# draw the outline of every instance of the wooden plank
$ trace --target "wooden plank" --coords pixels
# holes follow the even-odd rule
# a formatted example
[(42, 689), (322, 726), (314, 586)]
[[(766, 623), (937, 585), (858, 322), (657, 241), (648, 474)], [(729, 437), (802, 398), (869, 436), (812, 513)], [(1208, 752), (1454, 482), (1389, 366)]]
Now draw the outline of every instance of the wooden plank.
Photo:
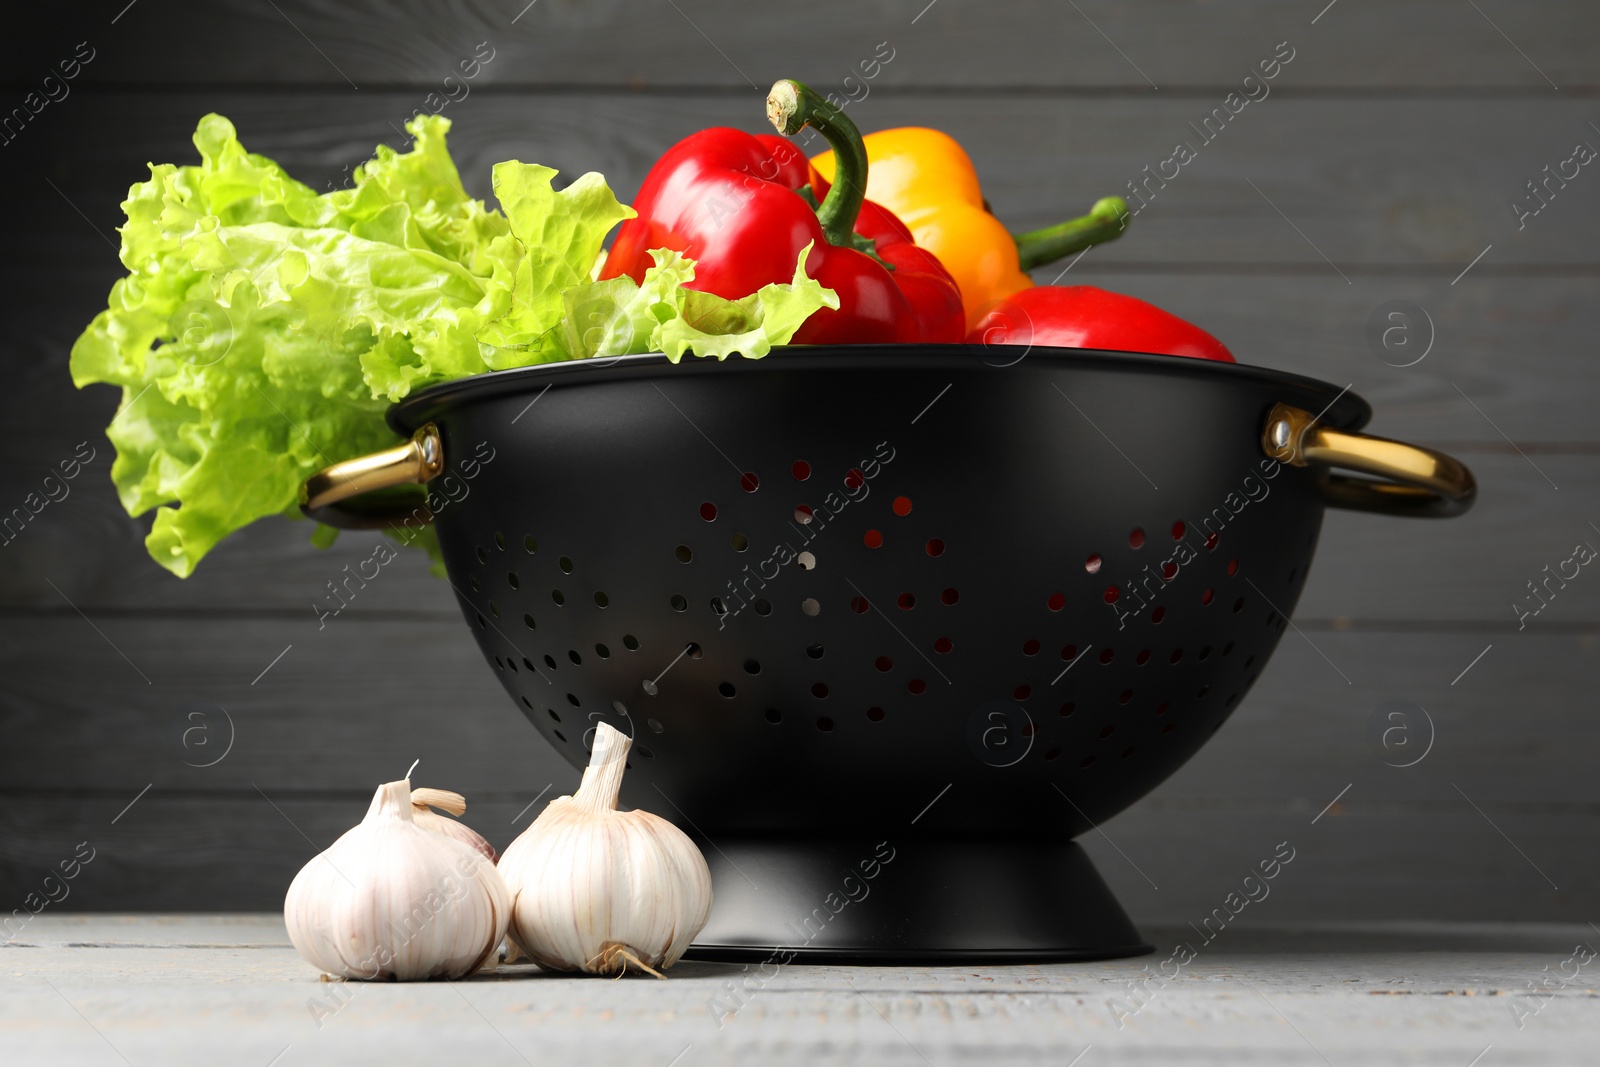
[(764, 9), (759, 18), (733, 0), (702, 0), (674, 5), (571, 2), (444, 5), (418, 0), (381, 6), (296, 0), (266, 6), (233, 0), (211, 5), (180, 5), (167, 17), (107, 4), (103, 16), (73, 18), (48, 8), (0, 54), (18, 79), (37, 69), (41, 78), (86, 35), (99, 49), (83, 78), (118, 82), (228, 82), (317, 83), (366, 92), (376, 83), (411, 83), (421, 92), (440, 89), (462, 61), (494, 52), (469, 85), (716, 86), (741, 90), (789, 75), (832, 87), (853, 73), (887, 40), (894, 56), (868, 86), (945, 88), (1062, 87), (1145, 91), (1234, 84), (1287, 38), (1297, 50), (1290, 71), (1301, 84), (1346, 88), (1467, 86), (1546, 91), (1594, 87), (1592, 43), (1600, 26), (1587, 4), (1543, 4), (1531, 18), (1502, 3), (1486, 5), (1480, 14), (1442, 0), (1412, 0), (1375, 7), (1352, 5), (1322, 13), (1260, 0), (1214, 5), (1165, 0), (1130, 10), (1106, 0), (1063, 6), (1007, 0), (982, 6), (902, 2), (866, 5), (827, 0), (801, 10)]
[[(106, 634), (158, 684), (147, 688), (125, 661), (80, 622), (9, 627), (0, 770), (9, 794), (0, 812), (0, 899), (25, 893), (33, 873), (78, 840), (104, 842), (105, 863), (80, 885), (83, 908), (271, 908), (297, 866), (364, 813), (368, 786), (423, 758), (415, 780), (459, 789), (469, 796), (469, 823), (501, 848), (538, 812), (527, 803), (569, 791), (577, 777), (514, 712), (458, 627), (384, 623), (297, 644), (256, 687), (247, 681), (288, 634), (265, 622), (218, 630), (200, 621), (141, 628), (105, 623)], [(1600, 801), (1585, 770), (1594, 739), (1584, 716), (1600, 667), (1594, 634), (1529, 633), (1494, 639), (1494, 648), (1452, 685), (1487, 642), (1473, 635), (1318, 631), (1286, 634), (1275, 659), (1227, 729), (1152, 795), (1084, 839), (1105, 874), (1140, 919), (1178, 922), (1206, 912), (1255, 853), (1289, 839), (1307, 856), (1273, 921), (1313, 920), (1328, 917), (1583, 920), (1582, 908), (1600, 886), (1600, 861), (1569, 843), (1592, 836)], [(1421, 748), (1375, 747), (1372, 722), (1393, 699), (1426, 708), (1436, 735), (1432, 750), (1412, 767), (1395, 767)], [(238, 733), (232, 752), (212, 768), (183, 766), (209, 760), (226, 738), (225, 706)], [(1413, 718), (1408, 743), (1424, 745), (1426, 726)], [(418, 646), (435, 649), (430, 665), (416, 663)], [(351, 648), (361, 651), (361, 671), (350, 670)]]
[[(1222, 265), (1296, 264), (1333, 288), (1350, 276), (1411, 268), (1441, 282), (1434, 291), (1464, 300), (1490, 275), (1528, 264), (1579, 266), (1592, 273), (1598, 263), (1592, 246), (1577, 236), (1600, 225), (1600, 198), (1584, 192), (1587, 167), (1563, 189), (1552, 182), (1549, 205), (1520, 224), (1508, 205), (1544, 167), (1562, 164), (1578, 139), (1600, 140), (1587, 125), (1590, 104), (1580, 99), (1422, 99), (1269, 97), (1244, 109), (1209, 144), (1195, 131), (1216, 100), (1189, 97), (1079, 98), (1034, 95), (1008, 102), (1004, 120), (996, 120), (993, 100), (965, 96), (907, 93), (868, 99), (855, 114), (864, 129), (935, 123), (968, 146), (996, 212), (1019, 231), (1079, 214), (1101, 195), (1122, 194), (1139, 207), (1128, 186), (1138, 180), (1145, 202), (1125, 237), (1090, 254), (1083, 267), (1129, 269), (1181, 263), (1206, 273)], [(118, 204), (149, 161), (192, 162), (195, 120), (213, 109), (234, 119), (248, 148), (275, 158), (314, 189), (338, 187), (380, 142), (404, 145), (399, 127), (414, 106), (410, 93), (366, 92), (347, 98), (322, 90), (287, 94), (196, 90), (170, 93), (84, 92), (54, 117), (39, 139), (6, 146), (40, 169), (24, 183), (40, 207), (17, 218), (13, 238), (63, 264), (87, 255), (105, 264), (103, 236), (122, 221)], [(492, 164), (514, 158), (551, 164), (570, 176), (598, 169), (624, 199), (633, 196), (650, 164), (681, 137), (713, 124), (769, 132), (758, 99), (724, 95), (544, 93), (473, 95), (445, 113), (455, 121), (451, 145), (469, 190), (487, 197)], [(1154, 179), (1181, 140), (1198, 153), (1191, 162)], [(1489, 244), (1495, 246), (1457, 288), (1447, 285)]]
[[(1526, 584), (1561, 566), (1581, 540), (1600, 548), (1600, 535), (1587, 524), (1600, 521), (1581, 502), (1600, 490), (1600, 472), (1591, 456), (1458, 449), (1452, 444), (1479, 479), (1479, 502), (1464, 518), (1432, 523), (1330, 510), (1296, 618), (1304, 624), (1344, 621), (1463, 625), (1502, 633), (1516, 630), (1520, 619), (1510, 606), (1519, 599), (1536, 608)], [(232, 620), (257, 610), (279, 613), (288, 636), (317, 633), (317, 604), (329, 605), (329, 582), (339, 583), (371, 557), (379, 535), (349, 532), (329, 551), (309, 545), (310, 525), (270, 518), (218, 546), (192, 578), (180, 581), (151, 561), (143, 548), (143, 525), (122, 513), (109, 482), (107, 464), (99, 460), (78, 478), (67, 500), (47, 506), (4, 550), (10, 563), (0, 574), (0, 604), (11, 609), (40, 610), (72, 620), (78, 607), (97, 619), (105, 613), (127, 618), (130, 626), (158, 625), (173, 612), (198, 612)], [(449, 585), (429, 575), (420, 554), (408, 554), (382, 571), (327, 628), (331, 630), (400, 613), (453, 622), (459, 617)], [(1550, 585), (1557, 596), (1536, 623), (1592, 627), (1600, 618), (1600, 583), (1579, 578), (1564, 589)], [(1415, 440), (1402, 420), (1383, 419), (1374, 430)], [(37, 444), (33, 456), (40, 472), (60, 448)], [(1161, 457), (1139, 457), (1140, 465), (1154, 470)], [(27, 486), (16, 482), (11, 496), (19, 501)]]
[[(493, 1063), (623, 1061), (790, 1065), (1069, 1062), (1086, 1054), (1129, 1065), (1271, 1063), (1294, 1067), (1333, 1063), (1467, 1063), (1491, 1045), (1494, 1055), (1542, 1063), (1582, 1064), (1592, 1048), (1595, 1014), (1587, 969), (1557, 970), (1593, 934), (1587, 928), (1518, 924), (1499, 939), (1458, 924), (1453, 941), (1432, 950), (1405, 939), (1436, 927), (1337, 925), (1313, 948), (1296, 928), (1263, 929), (1253, 939), (1244, 916), (1222, 939), (1158, 973), (1174, 941), (1198, 939), (1185, 929), (1172, 931), (1160, 955), (1141, 959), (1048, 965), (742, 967), (685, 960), (663, 981), (602, 981), (551, 974), (526, 966), (504, 967), (458, 982), (326, 984), (283, 942), (277, 916), (44, 916), (34, 920), (46, 941), (8, 952), (0, 1031), (17, 1063), (101, 1063), (114, 1054), (181, 1067), (293, 1057), (295, 1064), (336, 1065), (396, 1055)], [(176, 924), (196, 932), (199, 942), (177, 946), (157, 939)], [(1549, 967), (1549, 991), (1533, 997), (1527, 983)], [(738, 1010), (716, 1009), (743, 982)], [(255, 943), (230, 944), (241, 933)]]

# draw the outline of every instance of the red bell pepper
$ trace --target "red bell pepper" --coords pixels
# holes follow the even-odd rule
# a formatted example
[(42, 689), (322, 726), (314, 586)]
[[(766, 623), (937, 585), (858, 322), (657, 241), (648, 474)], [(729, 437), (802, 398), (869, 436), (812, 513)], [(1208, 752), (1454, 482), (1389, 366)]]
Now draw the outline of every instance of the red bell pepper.
[(768, 99), (768, 115), (779, 132), (791, 137), (808, 124), (822, 133), (835, 150), (841, 174), (819, 206), (811, 199), (807, 158), (792, 143), (771, 135), (753, 135), (729, 128), (711, 128), (692, 135), (671, 148), (650, 170), (633, 204), (638, 216), (623, 223), (601, 270), (602, 279), (627, 275), (640, 282), (653, 262), (648, 250), (668, 247), (695, 261), (695, 277), (688, 287), (730, 299), (742, 298), (767, 284), (790, 282), (801, 251), (811, 242), (806, 274), (837, 294), (840, 307), (816, 311), (792, 338), (798, 344), (959, 342), (965, 331), (963, 305), (957, 284), (932, 254), (915, 246), (910, 231), (887, 210), (864, 200), (868, 162), (858, 129), (839, 109), (799, 82), (778, 81)]
[(1206, 331), (1143, 300), (1089, 286), (1041, 286), (1015, 293), (984, 315), (966, 337), (967, 344), (1049, 346), (1174, 355), (1230, 362), (1236, 361), (1228, 348)]

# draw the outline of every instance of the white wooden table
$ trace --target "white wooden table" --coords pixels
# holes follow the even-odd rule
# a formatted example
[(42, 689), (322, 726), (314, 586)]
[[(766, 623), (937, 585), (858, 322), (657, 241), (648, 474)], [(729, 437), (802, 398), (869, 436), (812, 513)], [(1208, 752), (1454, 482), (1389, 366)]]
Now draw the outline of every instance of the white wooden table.
[[(0, 1062), (9, 1067), (88, 1065), (274, 1067), (376, 1063), (506, 1065), (623, 1063), (659, 1067), (711, 1064), (956, 1063), (1138, 1064), (1437, 1065), (1595, 1064), (1600, 1033), (1599, 962), (1570, 963), (1576, 944), (1600, 940), (1589, 927), (1422, 925), (1227, 930), (1160, 990), (1152, 980), (1142, 1009), (1127, 987), (1165, 960), (1178, 940), (1200, 943), (1191, 930), (1145, 930), (1162, 951), (1140, 959), (1091, 964), (975, 967), (785, 967), (718, 1021), (715, 1000), (730, 1004), (727, 983), (747, 977), (739, 965), (683, 962), (664, 981), (584, 979), (545, 974), (530, 966), (505, 967), (460, 983), (370, 984), (325, 982), (293, 952), (278, 915), (42, 916), (0, 950)], [(1528, 991), (1541, 978), (1552, 982), (1544, 997)]]

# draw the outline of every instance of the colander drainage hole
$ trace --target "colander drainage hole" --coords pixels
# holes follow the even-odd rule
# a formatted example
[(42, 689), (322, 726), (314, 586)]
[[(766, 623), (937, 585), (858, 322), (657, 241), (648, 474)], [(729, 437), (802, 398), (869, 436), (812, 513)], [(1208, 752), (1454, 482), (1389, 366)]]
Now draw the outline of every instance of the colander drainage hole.
[(1136, 656), (1136, 664), (1143, 665), (1147, 663), (1151, 657), (1151, 649), (1142, 649)]
[(1108, 665), (1115, 659), (1115, 650), (1109, 647), (1102, 650), (1098, 657), (1100, 662), (1104, 665)]
[(1229, 641), (1224, 645), (1222, 653), (1225, 657), (1231, 654), (1235, 647), (1235, 643), (1233, 641)]
[(1106, 587), (1103, 593), (1103, 598), (1106, 604), (1114, 604), (1119, 598), (1120, 593), (1117, 587), (1113, 584)]
[(892, 658), (883, 654), (875, 659), (875, 665), (876, 669), (881, 672), (888, 672), (892, 670), (894, 665)]
[(1156, 708), (1155, 715), (1158, 717), (1164, 716), (1170, 707), (1170, 702), (1164, 701)]
[(823, 732), (828, 732), (832, 730), (834, 726), (833, 720), (828, 717), (820, 717), (816, 723), (818, 729)]
[(481, 629), (487, 629), (487, 621), (481, 612), (476, 614), (476, 620)]
[(907, 592), (899, 595), (897, 603), (902, 610), (910, 610), (914, 607), (916, 602), (914, 594)]
[(742, 667), (748, 675), (756, 675), (760, 673), (761, 667), (759, 661), (752, 659), (747, 659)]
[(865, 614), (870, 608), (870, 602), (864, 597), (859, 595), (852, 598), (850, 602), (850, 608), (853, 613), (860, 614)]
[(885, 711), (883, 708), (874, 706), (867, 709), (866, 715), (869, 720), (875, 722), (882, 721), (885, 717)]
[(1062, 648), (1061, 655), (1061, 659), (1069, 661), (1077, 658), (1078, 650), (1076, 644), (1067, 644)]
[(519, 669), (514, 659), (510, 657), (507, 657), (506, 661), (506, 665), (512, 672), (517, 672)]
[(1255, 662), (1256, 656), (1253, 654), (1247, 658), (1243, 665), (1246, 670)]
[(810, 571), (816, 569), (817, 561), (815, 555), (809, 551), (802, 551), (796, 557), (796, 562), (805, 570)]
[(523, 657), (523, 663), (527, 668), (530, 673), (537, 673), (537, 669), (530, 659), (527, 657)]
[(567, 738), (558, 730), (553, 730), (552, 733), (559, 741), (566, 743)]
[(536, 710), (534, 706), (525, 695), (520, 698), (525, 706), (531, 711)]
[(1197, 698), (1202, 698), (1206, 697), (1210, 690), (1210, 685), (1202, 686), (1197, 693)]
[(660, 734), (664, 733), (664, 726), (656, 719), (652, 717), (646, 720), (646, 725), (653, 733)]
[(1216, 532), (1212, 532), (1205, 538), (1204, 547), (1209, 551), (1214, 550), (1219, 542), (1219, 536)]
[(1098, 573), (1102, 567), (1103, 559), (1098, 553), (1089, 555), (1085, 562), (1085, 569), (1088, 573), (1093, 574)]
[(770, 708), (765, 711), (765, 717), (768, 722), (772, 724), (779, 724), (782, 720), (782, 714), (777, 708)]
[(731, 683), (724, 681), (718, 685), (718, 692), (722, 697), (731, 699), (736, 696), (736, 689)]
[(480, 581), (476, 575), (469, 575), (469, 583), (474, 592), (481, 591), (481, 586)]
[(845, 474), (844, 481), (846, 488), (853, 490), (858, 489), (865, 483), (865, 474), (858, 468), (852, 468)]
[(674, 594), (670, 599), (670, 604), (673, 610), (680, 612), (686, 611), (688, 607), (687, 599), (681, 594)]
[(892, 503), (892, 509), (895, 515), (903, 517), (909, 515), (912, 510), (912, 502), (910, 498), (902, 495), (895, 498)]
[(558, 723), (561, 722), (561, 717), (554, 708), (547, 709), (551, 719)]
[(945, 550), (945, 543), (940, 539), (934, 538), (927, 541), (925, 548), (926, 553), (931, 557), (937, 557), (942, 555)]
[(497, 602), (491, 600), (489, 603), (491, 613), (497, 618), (501, 617), (501, 612)]
[(791, 467), (791, 473), (795, 480), (800, 481), (805, 481), (810, 477), (811, 471), (810, 464), (804, 460), (796, 460)]
[(1145, 541), (1145, 534), (1142, 528), (1135, 527), (1130, 533), (1129, 538), (1129, 544), (1131, 548), (1138, 549), (1144, 545)]
[(747, 472), (742, 475), (740, 483), (743, 490), (747, 493), (754, 493), (759, 489), (760, 483), (758, 476), (753, 472)]
[(1152, 610), (1151, 621), (1155, 624), (1159, 624), (1165, 618), (1166, 610), (1164, 606), (1157, 606)]
[(793, 517), (796, 522), (802, 525), (809, 525), (813, 520), (814, 514), (812, 509), (806, 505), (798, 505), (794, 511)]
[(602, 591), (595, 591), (593, 598), (597, 607), (604, 609), (609, 606), (609, 598), (607, 594)]
[(653, 751), (646, 746), (640, 745), (635, 745), (634, 750), (646, 759), (653, 759)]
[(1183, 659), (1183, 650), (1180, 648), (1175, 648), (1170, 656), (1170, 663), (1174, 665), (1178, 664)]
[(1211, 646), (1203, 646), (1198, 654), (1198, 658), (1202, 661), (1208, 659), (1211, 653)]
[(1126, 705), (1130, 703), (1133, 697), (1133, 690), (1124, 690), (1119, 694), (1118, 703), (1122, 705)]
[(915, 695), (919, 695), (925, 692), (926, 688), (926, 683), (923, 679), (917, 678), (912, 678), (908, 684), (908, 691)]
[(559, 560), (559, 566), (563, 573), (570, 574), (573, 572), (574, 564), (570, 557), (562, 556)]
[(1211, 588), (1207, 588), (1202, 592), (1201, 600), (1203, 605), (1209, 605), (1214, 600), (1214, 590)]
[(871, 549), (876, 549), (882, 546), (883, 542), (883, 536), (881, 532), (875, 529), (868, 529), (863, 536), (863, 542), (865, 546)]
[(574, 665), (581, 665), (581, 655), (574, 649), (568, 652), (569, 658)]
[(823, 645), (819, 643), (814, 643), (806, 647), (806, 654), (809, 658), (816, 659), (822, 658), (825, 653), (825, 649)]
[(1026, 701), (1031, 694), (1031, 687), (1026, 684), (1022, 684), (1015, 687), (1013, 693), (1013, 699), (1018, 702)]
[(1130, 746), (1121, 753), (1121, 759), (1127, 759), (1133, 755), (1136, 750), (1135, 746)]
[(703, 649), (697, 642), (688, 642), (685, 647), (685, 652), (692, 660), (700, 660), (703, 656)]
[(934, 641), (934, 648), (937, 653), (942, 654), (949, 654), (953, 649), (953, 643), (950, 638), (941, 636)]
[(538, 546), (536, 539), (530, 534), (525, 536), (523, 543), (526, 552), (530, 554), (536, 554)]
[(531, 630), (536, 629), (536, 623), (531, 614), (525, 613), (523, 619), (526, 627)]
[(727, 608), (721, 597), (714, 597), (709, 600), (709, 605), (714, 614), (719, 616), (727, 614)]
[(820, 602), (815, 598), (806, 598), (801, 601), (801, 609), (803, 613), (809, 616), (815, 616), (819, 614), (820, 610)]
[(557, 663), (551, 655), (547, 654), (543, 658), (545, 663), (552, 671), (557, 669), (558, 665)]
[(506, 548), (506, 540), (504, 534), (498, 531), (494, 535), (494, 539), (497, 547), (500, 551), (504, 551)]
[(1061, 749), (1057, 746), (1046, 751), (1044, 758), (1047, 761), (1054, 761), (1060, 757), (1061, 753)]
[(576, 694), (570, 692), (566, 694), (566, 698), (573, 707), (580, 707), (581, 703)]
[(1233, 613), (1238, 613), (1243, 610), (1245, 603), (1244, 599), (1241, 598), (1236, 600), (1233, 606)]
[(515, 590), (520, 588), (520, 580), (517, 574), (514, 572), (508, 572), (507, 577), (508, 583), (511, 588)]
[(944, 589), (940, 596), (941, 602), (948, 606), (953, 606), (959, 601), (959, 591), (953, 587)]
[(759, 598), (754, 602), (753, 606), (757, 614), (761, 616), (769, 616), (773, 608), (770, 602), (763, 598)]
[(1087, 768), (1095, 762), (1095, 755), (1088, 755), (1080, 761), (1080, 767)]
[(499, 669), (504, 670), (505, 666), (500, 657), (497, 654), (494, 658), (496, 664)]
[(1066, 604), (1066, 598), (1063, 593), (1057, 592), (1050, 595), (1047, 601), (1047, 606), (1050, 611), (1057, 612), (1063, 610)]
[(596, 654), (602, 659), (608, 659), (610, 655), (609, 647), (602, 643), (598, 643), (594, 646)]
[(623, 643), (626, 648), (631, 651), (637, 651), (640, 647), (638, 639), (633, 634), (625, 634), (623, 637)]
[(699, 513), (703, 520), (709, 522), (714, 521), (717, 516), (717, 509), (714, 503), (708, 502), (703, 502), (699, 509)]
[(1099, 737), (1102, 739), (1107, 739), (1113, 735), (1115, 727), (1111, 725), (1107, 725), (1099, 731)]
[(563, 592), (560, 589), (556, 588), (551, 590), (551, 596), (554, 603), (559, 606), (564, 605), (565, 599)]
[(1038, 654), (1041, 648), (1041, 643), (1036, 639), (1028, 639), (1023, 643), (1022, 650), (1023, 654), (1030, 657)]
[(488, 560), (488, 554), (486, 549), (479, 547), (476, 551), (476, 555), (481, 565), (482, 564), (487, 564)]
[(730, 538), (730, 544), (734, 551), (739, 552), (743, 552), (747, 550), (749, 546), (749, 539), (741, 533), (735, 533)]
[(1180, 541), (1185, 535), (1186, 527), (1183, 521), (1179, 520), (1174, 522), (1171, 528), (1171, 536), (1174, 541)]
[(1233, 576), (1237, 574), (1239, 567), (1239, 563), (1237, 559), (1231, 559), (1227, 567), (1227, 573), (1229, 576)]
[(693, 558), (693, 553), (690, 547), (685, 544), (681, 544), (676, 547), (674, 554), (678, 561), (682, 563), (687, 564), (691, 562)]
[(1059, 709), (1059, 715), (1062, 717), (1070, 717), (1076, 710), (1074, 702), (1066, 702), (1061, 705)]
[(814, 697), (820, 699), (825, 699), (828, 695), (829, 690), (827, 684), (820, 682), (812, 684), (811, 692)]

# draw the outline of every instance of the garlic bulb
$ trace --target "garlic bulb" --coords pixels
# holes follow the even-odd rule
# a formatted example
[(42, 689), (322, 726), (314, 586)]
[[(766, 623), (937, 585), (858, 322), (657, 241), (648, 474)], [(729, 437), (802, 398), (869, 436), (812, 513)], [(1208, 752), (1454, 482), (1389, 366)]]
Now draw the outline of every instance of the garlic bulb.
[(617, 811), (617, 800), (631, 739), (603, 722), (597, 728), (589, 764), (576, 794), (553, 799), (534, 823), (507, 848), (498, 865), (512, 899), (511, 938), (524, 953), (546, 968), (618, 975), (631, 965), (656, 974), (675, 963), (707, 922), (711, 904), (710, 872), (704, 858), (690, 839), (674, 825), (645, 811)]
[(465, 797), (453, 792), (423, 787), (411, 790), (414, 822), (425, 829), (446, 835), (472, 847), (484, 856), (491, 864), (497, 861), (497, 853), (486, 839), (457, 819), (444, 817), (432, 809), (437, 808), (459, 818), (466, 810)]
[(285, 920), (293, 946), (311, 965), (344, 978), (409, 980), (435, 977), (460, 978), (488, 963), (508, 928), (510, 904), (506, 888), (494, 866), (470, 845), (415, 825), (409, 779), (379, 786), (364, 820), (303, 867), (289, 887), (284, 906)]

